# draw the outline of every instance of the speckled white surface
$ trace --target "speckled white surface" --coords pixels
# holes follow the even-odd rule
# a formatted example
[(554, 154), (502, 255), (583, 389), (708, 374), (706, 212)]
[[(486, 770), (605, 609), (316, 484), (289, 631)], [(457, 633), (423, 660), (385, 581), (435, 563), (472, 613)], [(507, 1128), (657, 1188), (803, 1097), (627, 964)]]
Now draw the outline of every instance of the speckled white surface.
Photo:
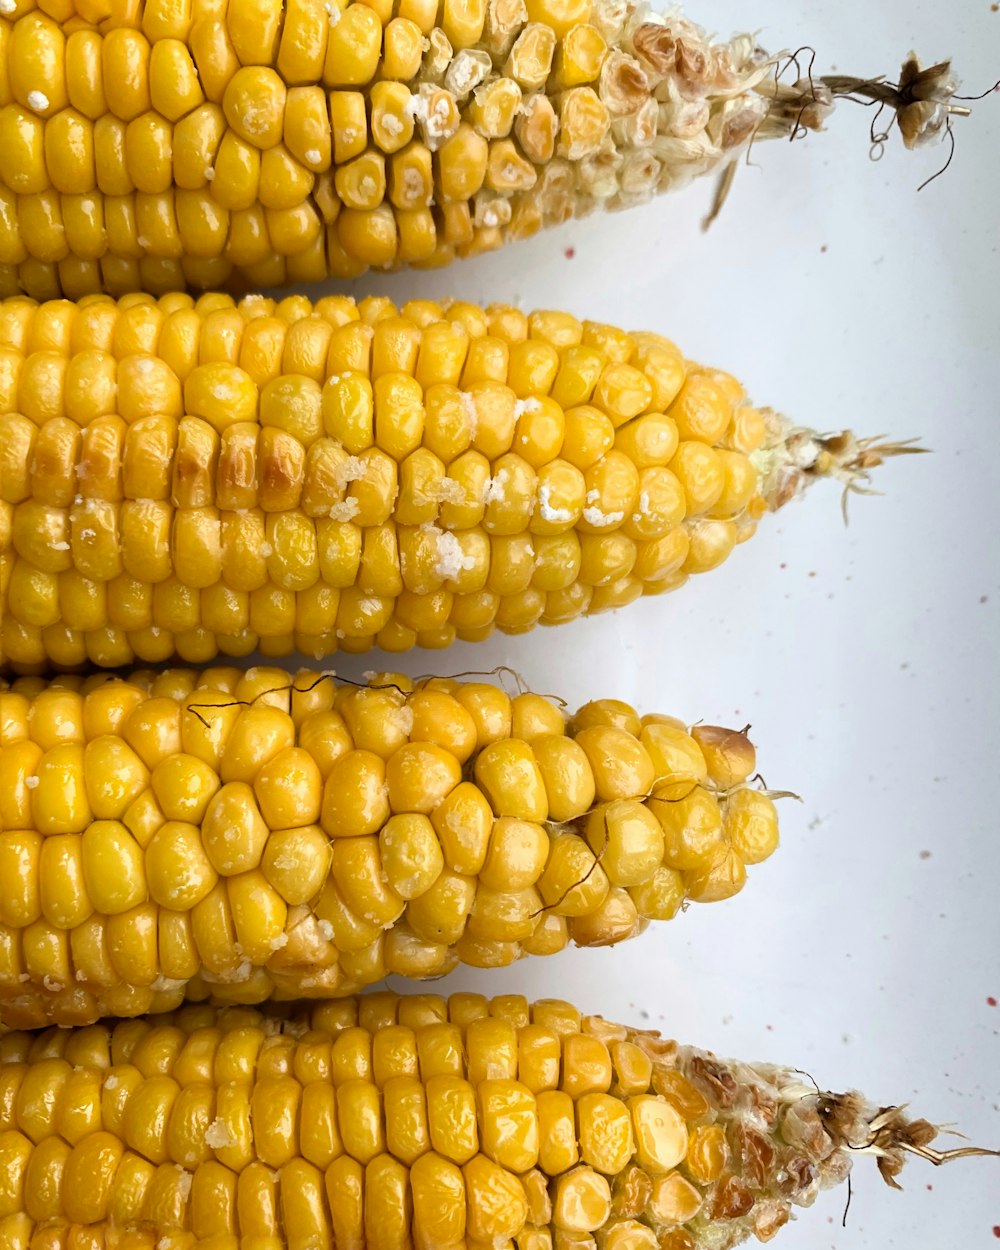
[[(758, 399), (818, 427), (921, 436), (936, 454), (891, 464), (879, 474), (885, 498), (855, 500), (845, 530), (836, 489), (820, 487), (762, 529), (725, 567), (671, 597), (640, 602), (618, 615), (432, 655), (411, 652), (400, 665), (412, 673), (514, 665), (534, 686), (578, 701), (611, 694), (695, 720), (751, 722), (768, 784), (801, 792), (804, 803), (783, 805), (784, 848), (731, 903), (698, 909), (617, 949), (531, 961), (498, 973), (458, 973), (439, 987), (564, 996), (607, 1016), (641, 1021), (720, 1052), (794, 1062), (829, 1087), (859, 1086), (881, 1101), (908, 1101), (933, 1120), (958, 1123), (974, 1140), (1000, 1147), (1000, 1007), (1000, 891), (998, 641), (1000, 618), (1000, 460), (996, 454), (1000, 390), (1000, 96), (991, 96), (957, 127), (958, 150), (949, 173), (918, 195), (915, 188), (941, 164), (944, 148), (907, 155), (896, 139), (878, 166), (867, 160), (869, 112), (842, 103), (827, 134), (758, 150), (709, 237), (697, 228), (711, 194), (705, 186), (617, 218), (592, 219), (443, 273), (380, 278), (355, 288), (406, 298), (422, 293), (554, 307), (670, 334), (692, 355), (738, 372)], [(969, 94), (987, 89), (1000, 74), (1000, 14), (985, 0), (950, 5), (891, 0), (861, 3), (691, 0), (689, 14), (726, 35), (753, 15), (766, 47), (816, 46), (819, 68), (866, 75), (895, 70), (911, 46), (926, 58), (953, 55)], [(978, 1160), (939, 1171), (914, 1163), (903, 1196), (884, 1189), (870, 1161), (860, 1160), (847, 1228), (841, 1228), (845, 1194), (829, 1194), (777, 1239), (783, 1250), (990, 1250), (1000, 1234), (1000, 1161)], [(372, 667), (371, 656), (339, 661), (345, 675)]]

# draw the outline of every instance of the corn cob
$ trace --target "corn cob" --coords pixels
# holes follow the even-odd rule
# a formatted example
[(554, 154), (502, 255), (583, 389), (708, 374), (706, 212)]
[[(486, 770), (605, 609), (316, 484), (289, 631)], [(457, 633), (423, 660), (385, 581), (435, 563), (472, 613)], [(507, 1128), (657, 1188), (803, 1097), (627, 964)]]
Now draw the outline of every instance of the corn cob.
[(13, 298), (0, 307), (0, 448), (0, 659), (19, 669), (160, 662), (174, 655), (196, 664), (224, 655), (355, 652), (444, 646), (617, 608), (640, 596), (670, 590), (724, 561), (767, 509), (779, 507), (815, 477), (834, 476), (855, 489), (892, 446), (878, 448), (845, 434), (823, 439), (749, 406), (741, 385), (725, 374), (691, 365), (668, 340), (547, 312), (414, 302), (398, 310), (386, 299), (264, 299), (174, 295), (45, 303)]
[(718, 1061), (715, 1055), (580, 1013), (568, 1003), (470, 995), (402, 997), (383, 993), (321, 1005), (289, 1021), (242, 1008), (185, 1007), (171, 1018), (0, 1039), (0, 1235), (11, 1250), (47, 1245), (162, 1250), (310, 1247), (319, 1250), (727, 1250), (753, 1237), (767, 1242), (823, 1189), (845, 1181), (856, 1153), (871, 1153), (891, 1186), (910, 1152), (937, 1164), (988, 1150), (934, 1151), (935, 1126), (906, 1118), (901, 1108), (876, 1108), (859, 1094), (833, 1095), (803, 1084), (802, 1073), (773, 1065)]
[(796, 57), (769, 57), (746, 35), (715, 45), (691, 22), (617, 0), (271, 0), (44, 0), (3, 0), (0, 40), (0, 295), (25, 292), (38, 298), (230, 286), (243, 289), (361, 274), (368, 266), (436, 265), (494, 248), (600, 207), (623, 208), (705, 173), (728, 169), (754, 138), (786, 137), (821, 127), (838, 96), (859, 96), (895, 108), (908, 147), (939, 137), (954, 112), (954, 81), (947, 63), (923, 71), (911, 57), (898, 83), (843, 77), (781, 82)]
[(770, 857), (779, 842), (774, 802), (750, 784), (756, 754), (745, 734), (638, 713), (615, 699), (588, 703), (569, 721), (553, 700), (523, 691), (512, 698), (493, 684), (381, 675), (369, 689), (322, 675), (259, 668), (139, 673), (127, 681), (107, 677), (17, 680), (0, 698), (0, 1023), (20, 1029), (169, 1010), (187, 998), (252, 1003), (272, 996), (346, 996), (391, 974), (418, 978), (442, 975), (461, 962), (479, 967), (505, 966), (523, 955), (556, 953), (568, 944), (609, 945), (640, 933), (652, 919), (670, 919), (689, 901), (721, 901), (742, 889), (748, 866)]

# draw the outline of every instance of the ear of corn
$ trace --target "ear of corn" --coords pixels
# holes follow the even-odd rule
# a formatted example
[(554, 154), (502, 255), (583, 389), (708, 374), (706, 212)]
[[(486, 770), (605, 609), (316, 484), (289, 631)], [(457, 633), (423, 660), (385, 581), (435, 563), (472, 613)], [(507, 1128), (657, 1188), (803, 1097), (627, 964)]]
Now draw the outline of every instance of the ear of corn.
[(409, 264), (436, 265), (484, 251), (597, 208), (623, 208), (730, 164), (754, 138), (781, 137), (821, 127), (838, 95), (859, 94), (897, 109), (904, 138), (910, 147), (942, 132), (955, 86), (947, 63), (922, 72), (912, 59), (898, 85), (846, 77), (780, 83), (779, 61), (761, 52), (750, 35), (714, 44), (692, 22), (612, 0), (227, 0), (50, 3), (4, 0), (0, 23), (0, 295), (23, 291), (37, 297), (220, 287), (268, 287)]
[(568, 1003), (470, 995), (403, 997), (382, 993), (323, 1005), (287, 1022), (245, 1009), (184, 1008), (173, 1017), (33, 1035), (15, 1032), (0, 1040), (0, 1230), (10, 1250), (43, 1244), (126, 1246), (139, 1250), (323, 1247), (330, 1250), (729, 1250), (751, 1238), (769, 1242), (788, 1221), (794, 1206), (809, 1206), (822, 1189), (845, 1181), (856, 1151), (876, 1154), (885, 1180), (893, 1184), (908, 1152), (936, 1161), (985, 1151), (935, 1152), (933, 1125), (907, 1121), (901, 1109), (872, 1107), (861, 1095), (831, 1095), (805, 1085), (795, 1069), (717, 1060), (714, 1055), (582, 1014)]
[(18, 298), (0, 304), (0, 659), (20, 669), (161, 662), (175, 655), (196, 664), (224, 655), (389, 651), (484, 639), (496, 628), (512, 633), (622, 606), (639, 596), (669, 590), (724, 561), (769, 507), (778, 507), (813, 477), (835, 475), (851, 485), (881, 454), (847, 435), (824, 440), (750, 406), (733, 377), (689, 363), (670, 341), (556, 313), (414, 301), (399, 311), (386, 299), (264, 299), (174, 295), (35, 304)]
[(23, 1028), (171, 1009), (186, 998), (250, 1003), (278, 997), (347, 995), (390, 974), (419, 978), (442, 975), (461, 962), (484, 968), (577, 945), (608, 945), (636, 935), (653, 919), (670, 920), (687, 902), (724, 900), (743, 888), (747, 867), (767, 859), (779, 841), (774, 803), (747, 781), (755, 772), (755, 750), (742, 733), (647, 716), (614, 699), (587, 703), (570, 722), (554, 701), (528, 692), (510, 696), (492, 684), (383, 676), (369, 689), (313, 674), (258, 668), (136, 674), (132, 679), (21, 679), (0, 695), (0, 1023)]

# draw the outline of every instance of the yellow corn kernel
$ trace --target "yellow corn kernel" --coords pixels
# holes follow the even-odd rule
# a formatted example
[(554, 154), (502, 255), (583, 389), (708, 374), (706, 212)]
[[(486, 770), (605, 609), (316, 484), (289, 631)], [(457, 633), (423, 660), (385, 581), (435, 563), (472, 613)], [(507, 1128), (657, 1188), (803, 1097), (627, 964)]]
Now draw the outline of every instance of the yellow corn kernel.
[(382, 24), (374, 10), (366, 4), (350, 4), (329, 31), (322, 81), (329, 87), (362, 85), (371, 81), (376, 71), (382, 44)]

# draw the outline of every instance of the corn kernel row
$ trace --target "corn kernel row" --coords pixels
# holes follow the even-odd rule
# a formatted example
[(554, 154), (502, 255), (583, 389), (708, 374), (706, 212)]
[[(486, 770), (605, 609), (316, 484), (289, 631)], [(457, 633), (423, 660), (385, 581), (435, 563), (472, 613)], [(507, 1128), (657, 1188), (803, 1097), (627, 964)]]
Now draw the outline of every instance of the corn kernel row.
[(0, 309), (0, 470), (0, 658), (17, 665), (158, 662), (177, 654), (190, 663), (260, 650), (269, 655), (437, 646), (574, 619), (675, 587), (722, 562), (768, 507), (772, 464), (788, 460), (782, 429), (749, 405), (734, 378), (689, 364), (669, 341), (555, 313), (414, 302), (399, 311), (385, 299), (266, 300), (176, 296), (33, 303), (15, 298)]
[(793, 1205), (810, 1205), (820, 1189), (844, 1181), (851, 1165), (839, 1120), (869, 1129), (863, 1103), (805, 1091), (796, 1072), (732, 1062), (581, 1013), (568, 1003), (456, 994), (449, 998), (379, 994), (325, 1004), (287, 1022), (244, 1009), (187, 1007), (158, 1023), (133, 1021), (81, 1030), (7, 1035), (0, 1044), (0, 1215), (11, 1250), (34, 1245), (50, 1225), (66, 1227), (73, 1246), (127, 1245), (132, 1250), (210, 1244), (228, 1249), (249, 1244), (378, 1250), (501, 1247), (522, 1250), (697, 1250), (771, 1238), (789, 1219)]
[(556, 953), (568, 944), (608, 945), (640, 933), (651, 919), (670, 919), (688, 902), (726, 899), (743, 887), (747, 866), (766, 859), (777, 847), (777, 819), (771, 798), (747, 785), (756, 757), (744, 734), (639, 714), (614, 699), (589, 703), (570, 722), (551, 700), (525, 692), (513, 698), (494, 685), (385, 676), (364, 689), (305, 672), (293, 679), (279, 669), (217, 669), (137, 674), (129, 682), (110, 678), (20, 679), (3, 694), (0, 757), (0, 1021), (22, 1027), (166, 1010), (188, 997), (255, 1003), (268, 997), (346, 995), (391, 973), (411, 977), (439, 976), (459, 963), (500, 967), (528, 954)]
[(24, 291), (38, 298), (109, 291), (268, 287), (409, 264), (434, 265), (481, 252), (600, 206), (624, 208), (730, 160), (765, 120), (768, 101), (754, 90), (768, 74), (749, 39), (716, 46), (681, 18), (665, 25), (612, 0), (291, 0), (203, 0), (163, 2), (36, 7), (32, 0), (10, 0), (0, 25), (0, 296)]

